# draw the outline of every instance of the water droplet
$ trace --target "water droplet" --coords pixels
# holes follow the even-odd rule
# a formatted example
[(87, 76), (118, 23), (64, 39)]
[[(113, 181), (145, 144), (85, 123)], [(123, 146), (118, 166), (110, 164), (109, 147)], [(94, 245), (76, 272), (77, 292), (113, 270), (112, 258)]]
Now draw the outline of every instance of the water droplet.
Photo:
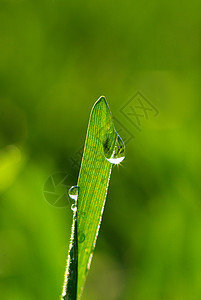
[(84, 242), (85, 238), (85, 235), (82, 231), (78, 233), (78, 243), (80, 243)]
[(79, 188), (76, 184), (76, 186), (72, 186), (69, 190), (69, 195), (71, 199), (76, 200), (77, 200), (78, 196), (78, 192)]
[(71, 206), (71, 210), (75, 212), (77, 211), (77, 206), (74, 202)]
[(125, 157), (125, 146), (123, 141), (119, 135), (117, 133), (117, 136), (113, 152), (111, 156), (109, 158), (106, 154), (108, 153), (105, 153), (105, 156), (108, 161), (113, 164), (119, 164)]

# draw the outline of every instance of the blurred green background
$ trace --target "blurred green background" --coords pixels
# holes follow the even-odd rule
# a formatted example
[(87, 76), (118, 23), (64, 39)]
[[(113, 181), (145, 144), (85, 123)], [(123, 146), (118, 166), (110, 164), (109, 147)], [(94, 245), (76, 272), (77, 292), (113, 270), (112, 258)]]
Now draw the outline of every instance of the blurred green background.
[[(78, 153), (84, 142), (91, 107), (100, 95), (105, 95), (114, 117), (115, 124), (123, 138), (127, 133), (131, 138), (126, 143), (126, 158), (122, 165), (113, 169), (103, 220), (91, 268), (82, 299), (86, 300), (188, 300), (201, 299), (201, 263), (200, 146), (200, 113), (201, 109), (200, 74), (201, 54), (200, 50), (201, 6), (199, 1), (124, 1), (10, 0), (0, 0), (0, 7), (0, 295), (0, 299), (11, 300), (58, 299), (61, 292), (71, 226), (72, 214), (68, 198), (65, 207), (59, 208), (43, 193), (51, 174), (62, 177), (64, 173), (68, 175), (64, 187), (58, 186), (56, 194), (61, 195), (68, 186), (76, 183), (80, 161)], [(147, 111), (148, 117), (138, 108), (141, 132), (127, 118), (136, 121), (133, 115), (123, 115), (121, 110), (138, 91), (160, 112), (155, 117), (153, 111)]]

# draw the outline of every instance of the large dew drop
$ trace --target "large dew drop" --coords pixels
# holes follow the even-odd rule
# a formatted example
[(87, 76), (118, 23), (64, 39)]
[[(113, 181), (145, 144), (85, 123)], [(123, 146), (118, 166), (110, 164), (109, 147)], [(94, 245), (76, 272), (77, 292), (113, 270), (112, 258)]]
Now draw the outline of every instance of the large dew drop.
[(68, 192), (71, 199), (75, 200), (76, 202), (78, 197), (78, 193), (79, 187), (77, 186), (72, 186), (69, 190), (69, 192)]
[(106, 159), (111, 163), (114, 164), (118, 164), (123, 161), (123, 160), (125, 157), (125, 146), (123, 141), (119, 135), (117, 133), (117, 136), (113, 152), (111, 156), (111, 157), (108, 158), (106, 155)]

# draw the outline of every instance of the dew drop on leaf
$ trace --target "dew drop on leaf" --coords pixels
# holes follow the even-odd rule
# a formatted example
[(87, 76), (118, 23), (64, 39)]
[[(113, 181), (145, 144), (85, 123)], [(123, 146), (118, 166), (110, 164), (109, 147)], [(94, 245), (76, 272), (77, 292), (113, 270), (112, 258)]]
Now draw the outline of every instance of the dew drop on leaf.
[(78, 197), (78, 192), (79, 188), (76, 184), (75, 186), (73, 186), (70, 188), (68, 193), (69, 193), (70, 198), (76, 201)]
[(71, 210), (75, 212), (76, 210), (77, 212), (77, 206), (74, 202), (71, 206)]
[[(111, 156), (109, 157), (108, 158), (107, 151), (104, 151), (105, 153), (105, 157), (110, 163), (115, 164), (119, 164), (125, 157), (125, 146), (123, 141), (119, 135), (117, 133), (117, 137), (115, 143), (114, 149)], [(105, 150), (105, 148), (103, 149)]]

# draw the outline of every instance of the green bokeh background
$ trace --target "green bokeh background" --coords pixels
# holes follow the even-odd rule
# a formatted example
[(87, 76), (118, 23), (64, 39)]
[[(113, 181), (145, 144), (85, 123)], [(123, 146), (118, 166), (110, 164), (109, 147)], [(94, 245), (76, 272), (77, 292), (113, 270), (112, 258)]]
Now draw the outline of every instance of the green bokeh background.
[[(122, 165), (113, 169), (103, 220), (91, 268), (82, 300), (201, 300), (201, 263), (200, 146), (200, 113), (201, 109), (200, 74), (201, 53), (200, 48), (201, 6), (199, 1), (118, 1), (16, 0), (0, 0), (0, 202), (0, 300), (58, 300), (61, 292), (71, 226), (72, 213), (68, 204), (64, 209), (49, 204), (43, 193), (45, 183), (51, 174), (63, 172), (70, 174), (67, 185), (76, 184), (79, 169), (72, 164), (72, 160), (84, 142), (91, 107), (100, 95), (106, 95), (116, 126), (118, 121), (135, 137), (127, 143), (125, 160)], [(121, 108), (139, 91), (160, 111), (156, 118), (151, 112), (148, 118), (141, 118), (141, 133), (121, 114)]]

